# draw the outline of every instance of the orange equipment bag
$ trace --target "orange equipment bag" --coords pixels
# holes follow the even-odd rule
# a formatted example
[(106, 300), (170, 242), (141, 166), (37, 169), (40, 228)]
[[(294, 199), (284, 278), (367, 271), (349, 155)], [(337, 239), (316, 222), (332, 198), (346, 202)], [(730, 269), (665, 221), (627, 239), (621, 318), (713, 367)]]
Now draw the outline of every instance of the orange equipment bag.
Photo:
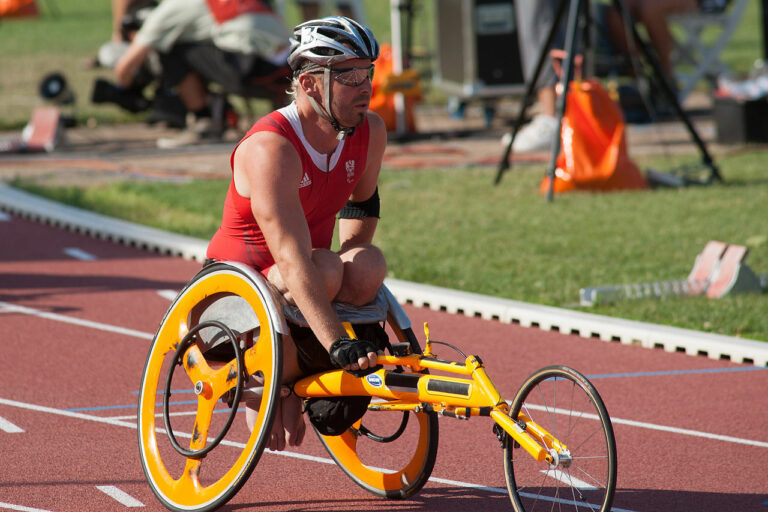
[(391, 45), (383, 44), (380, 49), (379, 57), (375, 62), (375, 71), (372, 83), (372, 94), (369, 109), (377, 113), (384, 121), (388, 131), (395, 131), (397, 123), (394, 96), (394, 92), (401, 92), (405, 95), (406, 131), (415, 132), (415, 123), (413, 109), (415, 103), (421, 99), (421, 93), (418, 75), (415, 70), (406, 70), (400, 75), (393, 75), (393, 58)]
[(36, 5), (35, 0), (0, 0), (0, 17), (24, 17), (28, 16), (33, 17), (37, 16), (39, 12)]
[[(629, 157), (626, 145), (624, 118), (619, 106), (610, 96), (608, 92), (596, 79), (576, 79), (569, 84), (561, 131), (561, 152), (556, 161), (555, 180), (553, 191), (557, 193), (575, 190), (585, 190), (602, 191), (628, 189), (647, 189), (647, 183), (637, 166)], [(541, 183), (540, 192), (544, 193), (548, 192), (550, 176), (546, 176)]]

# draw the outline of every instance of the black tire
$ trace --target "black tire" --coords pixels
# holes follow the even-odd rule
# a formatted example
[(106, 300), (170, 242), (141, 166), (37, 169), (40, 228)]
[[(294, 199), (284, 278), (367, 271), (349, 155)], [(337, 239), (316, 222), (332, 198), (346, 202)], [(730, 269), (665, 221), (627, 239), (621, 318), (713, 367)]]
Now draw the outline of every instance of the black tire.
[(617, 457), (615, 439), (609, 415), (601, 398), (592, 384), (577, 371), (563, 366), (553, 366), (538, 370), (524, 382), (511, 405), (510, 417), (517, 419), (521, 412), (569, 448), (562, 460), (559, 453), (554, 464), (538, 462), (507, 435), (504, 444), (505, 477), (511, 502), (517, 512), (597, 510), (606, 512), (610, 510), (616, 486)]

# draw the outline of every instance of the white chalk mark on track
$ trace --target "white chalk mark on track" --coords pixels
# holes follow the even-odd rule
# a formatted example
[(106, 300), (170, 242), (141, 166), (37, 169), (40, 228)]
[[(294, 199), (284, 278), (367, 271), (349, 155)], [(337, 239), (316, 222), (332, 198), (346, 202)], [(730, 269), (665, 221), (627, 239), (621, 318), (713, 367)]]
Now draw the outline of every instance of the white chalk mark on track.
[(0, 509), (5, 509), (23, 512), (51, 512), (47, 510), (35, 508), (12, 504), (8, 503), (0, 502)]
[(174, 300), (178, 294), (178, 291), (174, 290), (164, 289), (166, 290), (158, 290), (157, 293), (160, 296), (168, 300)]
[[(79, 413), (0, 398), (0, 405), (5, 405), (17, 407), (24, 409), (64, 416), (76, 419), (86, 420), (118, 426), (136, 429), (138, 425), (134, 422), (128, 422)], [(466, 482), (431, 477), (430, 481), (458, 487), (470, 488), (492, 492), (506, 494), (506, 489), (492, 487)], [(319, 457), (287, 451), (280, 452), (266, 449), (266, 453), (330, 465), (337, 464), (332, 459)], [(244, 449), (246, 444), (224, 440), (219, 444)], [(177, 438), (192, 438), (190, 433), (174, 432)], [(379, 471), (387, 471), (387, 468), (370, 468)], [(164, 429), (156, 428), (157, 433), (165, 433)], [(633, 512), (613, 508), (617, 512)]]
[(96, 256), (81, 249), (73, 247), (63, 249), (63, 252), (67, 255), (75, 259), (82, 261), (94, 261), (97, 259)]
[(23, 433), (24, 430), (7, 420), (0, 416), (0, 430), (1, 430), (7, 433)]
[(133, 508), (146, 506), (143, 503), (115, 486), (107, 485), (103, 486), (95, 486), (98, 490), (106, 494), (118, 502), (126, 507)]
[(61, 322), (68, 323), (94, 329), (121, 334), (148, 340), (153, 339), (153, 334), (143, 332), (131, 329), (90, 321), (68, 316), (43, 311), (4, 302), (0, 302), (0, 312), (7, 312), (24, 314)]

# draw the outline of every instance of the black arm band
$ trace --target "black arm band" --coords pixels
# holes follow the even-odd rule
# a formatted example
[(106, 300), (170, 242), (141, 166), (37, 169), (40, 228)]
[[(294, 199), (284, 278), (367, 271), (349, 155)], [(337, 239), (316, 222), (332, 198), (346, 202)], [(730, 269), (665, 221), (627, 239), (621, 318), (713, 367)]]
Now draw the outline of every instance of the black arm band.
[(339, 213), (339, 218), (346, 219), (360, 219), (368, 217), (380, 218), (380, 200), (377, 187), (371, 197), (364, 201), (358, 202), (348, 201), (345, 206)]

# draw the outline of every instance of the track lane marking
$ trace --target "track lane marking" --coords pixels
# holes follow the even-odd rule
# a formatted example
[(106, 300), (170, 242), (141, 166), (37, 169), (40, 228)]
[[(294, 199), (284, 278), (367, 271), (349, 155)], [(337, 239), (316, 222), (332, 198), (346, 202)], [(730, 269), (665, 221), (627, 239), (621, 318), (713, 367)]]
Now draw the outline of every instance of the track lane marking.
[(96, 486), (96, 488), (124, 506), (130, 508), (145, 507), (145, 504), (115, 486), (109, 485), (104, 485), (102, 486)]
[(63, 252), (67, 255), (75, 259), (82, 261), (94, 261), (97, 259), (94, 255), (83, 250), (79, 248), (73, 247), (63, 249)]
[(587, 378), (591, 380), (596, 379), (619, 378), (655, 376), (698, 374), (720, 373), (727, 372), (738, 372), (760, 370), (768, 370), (768, 366), (765, 367), (757, 366), (731, 368), (694, 369), (688, 370), (674, 370), (658, 371), (604, 374), (587, 375)]
[[(741, 444), (764, 448), (768, 448), (768, 442), (766, 442), (710, 433), (699, 431), (650, 423), (624, 419), (610, 416), (611, 423), (636, 427), (651, 430), (663, 431), (665, 432), (717, 440), (738, 444)], [(530, 409), (551, 412), (564, 415), (573, 415), (572, 411), (548, 407), (532, 404), (527, 404), (523, 407)], [(599, 416), (591, 413), (583, 413), (578, 417), (599, 421)]]
[(168, 289), (165, 289), (161, 290), (157, 290), (157, 294), (162, 297), (170, 301), (172, 301), (175, 299), (179, 292), (175, 290)]
[[(7, 405), (24, 409), (53, 414), (78, 419), (137, 429), (137, 424), (123, 421), (77, 413), (59, 409), (0, 398), (0, 405)], [(495, 493), (508, 494), (506, 489), (465, 482), (434, 477), (430, 477), (429, 481), (453, 486), (483, 490)], [(336, 465), (335, 461), (331, 459), (287, 451), (273, 451), (265, 448), (265, 452), (276, 455), (329, 465)], [(219, 444), (244, 449), (247, 444), (224, 440)], [(174, 432), (177, 438), (192, 438), (190, 433)], [(630, 510), (612, 508), (617, 512), (635, 512)], [(374, 467), (370, 469), (381, 471), (391, 471), (386, 468), (378, 468)], [(165, 429), (155, 428), (156, 432), (165, 433)], [(36, 509), (30, 512), (38, 512)]]
[(0, 430), (1, 430), (7, 433), (23, 433), (24, 430), (2, 417), (0, 417)]
[(18, 505), (2, 502), (0, 502), (0, 509), (6, 509), (23, 512), (52, 512), (47, 510), (29, 507)]
[(109, 332), (126, 335), (142, 339), (151, 340), (155, 337), (151, 334), (131, 329), (111, 325), (48, 312), (0, 301), (0, 311), (18, 313), (81, 326)]

